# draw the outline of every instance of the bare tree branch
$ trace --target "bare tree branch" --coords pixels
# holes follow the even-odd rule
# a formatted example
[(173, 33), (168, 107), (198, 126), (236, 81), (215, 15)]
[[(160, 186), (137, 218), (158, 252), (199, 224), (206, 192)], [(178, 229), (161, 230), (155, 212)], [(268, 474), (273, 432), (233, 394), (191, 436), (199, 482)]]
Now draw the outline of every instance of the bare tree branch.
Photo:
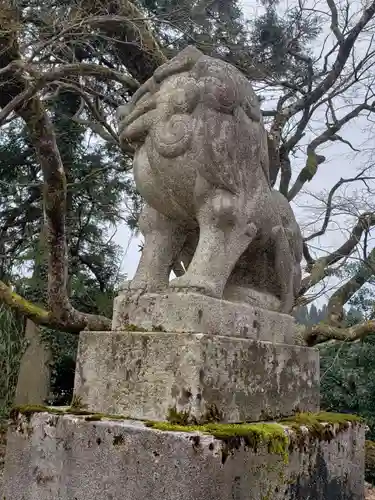
[(327, 3), (331, 11), (331, 29), (340, 45), (341, 44), (343, 43), (345, 39), (339, 27), (338, 18), (338, 13), (336, 5), (334, 0), (327, 0)]
[(358, 219), (357, 223), (352, 230), (350, 235), (346, 242), (335, 251), (326, 256), (320, 258), (315, 261), (311, 268), (310, 275), (306, 277), (302, 280), (302, 285), (299, 294), (301, 297), (309, 289), (314, 286), (327, 276), (327, 268), (336, 263), (344, 257), (350, 256), (355, 249), (365, 231), (370, 227), (375, 225), (375, 213), (363, 213)]
[(331, 189), (328, 196), (327, 201), (327, 205), (323, 223), (321, 229), (308, 236), (304, 238), (304, 241), (307, 242), (320, 236), (324, 234), (328, 226), (329, 222), (332, 212), (332, 203), (335, 192), (343, 185), (347, 183), (356, 182), (354, 181), (374, 180), (375, 178), (371, 176), (367, 177), (361, 177), (366, 169), (360, 173), (356, 176), (352, 178), (345, 179), (341, 178)]
[(358, 21), (348, 33), (343, 41), (339, 45), (339, 49), (334, 63), (331, 69), (321, 83), (313, 90), (311, 92), (283, 110), (282, 114), (288, 118), (309, 106), (317, 102), (332, 86), (340, 75), (349, 57), (355, 43), (359, 35), (373, 17), (375, 13), (375, 0), (364, 11), (362, 15)]
[(370, 105), (365, 102), (355, 108), (350, 112), (335, 122), (335, 124), (330, 126), (310, 143), (307, 148), (307, 158), (305, 167), (300, 172), (294, 184), (288, 193), (287, 200), (293, 200), (300, 191), (306, 182), (311, 180), (316, 173), (319, 165), (325, 161), (325, 157), (316, 154), (316, 148), (335, 137), (337, 132), (346, 124), (355, 117), (356, 117), (364, 110), (375, 111), (375, 104)]
[(16, 94), (12, 100), (7, 102), (0, 113), (0, 126), (8, 116), (26, 101), (31, 98), (46, 85), (51, 82), (59, 81), (68, 76), (84, 75), (91, 76), (95, 76), (100, 79), (111, 79), (123, 84), (133, 89), (138, 88), (138, 82), (131, 78), (116, 71), (94, 64), (83, 64), (83, 63), (61, 66), (47, 73), (41, 73), (35, 70), (32, 66), (25, 64), (19, 59), (16, 65), (9, 65), (7, 73), (15, 67), (16, 71), (10, 78), (19, 78), (20, 68), (27, 72), (35, 78), (33, 85), (27, 85), (22, 92)]

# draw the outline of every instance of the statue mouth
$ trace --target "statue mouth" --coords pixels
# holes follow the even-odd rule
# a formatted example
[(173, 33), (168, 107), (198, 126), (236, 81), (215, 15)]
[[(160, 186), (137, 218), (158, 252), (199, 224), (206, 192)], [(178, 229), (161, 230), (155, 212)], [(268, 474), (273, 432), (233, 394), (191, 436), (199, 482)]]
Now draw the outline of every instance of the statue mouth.
[(143, 115), (156, 108), (156, 100), (155, 95), (150, 95), (138, 102), (130, 111), (128, 115), (123, 117), (123, 121), (124, 127), (128, 126)]

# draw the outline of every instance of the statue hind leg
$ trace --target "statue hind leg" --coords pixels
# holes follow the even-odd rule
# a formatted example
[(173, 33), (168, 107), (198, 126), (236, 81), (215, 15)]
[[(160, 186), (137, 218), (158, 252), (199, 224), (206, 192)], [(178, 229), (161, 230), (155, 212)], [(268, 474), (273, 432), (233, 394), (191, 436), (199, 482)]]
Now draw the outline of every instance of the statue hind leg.
[(275, 247), (275, 271), (278, 278), (280, 289), (280, 297), (281, 303), (280, 312), (286, 313), (290, 313), (293, 307), (295, 298), (294, 295), (294, 262), (292, 250), (291, 248), (284, 229), (281, 225), (273, 226), (272, 235)]
[(148, 205), (143, 208), (139, 223), (139, 227), (145, 239), (144, 246), (139, 264), (133, 280), (126, 282), (122, 288), (136, 291), (153, 292), (158, 292), (164, 290), (168, 287), (170, 273), (173, 263), (180, 252), (186, 236), (186, 229), (178, 223), (166, 217)]

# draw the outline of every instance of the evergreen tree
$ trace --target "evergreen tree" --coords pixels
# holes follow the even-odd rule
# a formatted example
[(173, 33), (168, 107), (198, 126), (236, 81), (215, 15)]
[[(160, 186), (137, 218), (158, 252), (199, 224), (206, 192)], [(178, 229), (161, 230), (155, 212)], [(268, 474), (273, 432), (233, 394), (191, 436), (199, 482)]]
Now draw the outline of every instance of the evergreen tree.
[(161, 22), (155, 23), (155, 29), (163, 43), (167, 56), (171, 56), (189, 44), (193, 44), (205, 53), (212, 56), (222, 58), (235, 65), (252, 79), (290, 79), (297, 84), (303, 84), (310, 70), (306, 62), (309, 55), (309, 44), (314, 41), (320, 32), (319, 16), (311, 13), (307, 14), (297, 7), (288, 9), (286, 13), (278, 14), (278, 1), (263, 0), (264, 13), (253, 20), (245, 21), (239, 1), (235, 0), (200, 0), (196, 2), (189, 0), (141, 0), (140, 4)]
[[(128, 219), (123, 216), (123, 205), (128, 196), (133, 200), (137, 201), (129, 171), (129, 164), (114, 146), (90, 138), (85, 127), (71, 119), (80, 103), (72, 93), (60, 93), (51, 105), (52, 117), (57, 134), (57, 141), (67, 175), (68, 187), (67, 221), (69, 254), (70, 292), (72, 302), (76, 307), (85, 312), (110, 316), (112, 312), (112, 302), (116, 285), (121, 278), (120, 268), (121, 250), (112, 240), (116, 225), (124, 221), (134, 225), (134, 214)], [(36, 304), (46, 305), (46, 257), (42, 238), (43, 220), (42, 191), (39, 169), (34, 153), (28, 142), (26, 133), (18, 121), (14, 121), (0, 140), (0, 199), (1, 252), (0, 269), (2, 279), (15, 283), (17, 291)], [(76, 337), (43, 328), (42, 338), (52, 349), (53, 362), (52, 379), (52, 389), (57, 395), (59, 402), (67, 402), (73, 381)]]
[(309, 309), (307, 305), (296, 308), (293, 314), (297, 322), (304, 325), (309, 326), (316, 324), (325, 319), (327, 314), (327, 307), (325, 303), (320, 310), (313, 304), (312, 304)]
[(292, 78), (292, 82), (297, 86), (306, 83), (310, 69), (307, 61), (310, 55), (309, 46), (317, 37), (320, 32), (319, 15), (315, 13), (305, 14), (297, 6), (289, 8), (285, 13), (279, 14), (278, 9), (279, 2), (274, 0), (262, 0), (265, 12), (253, 21), (250, 39), (252, 50), (252, 55), (255, 59), (255, 66), (261, 69), (265, 77), (271, 77), (275, 79), (283, 79)]

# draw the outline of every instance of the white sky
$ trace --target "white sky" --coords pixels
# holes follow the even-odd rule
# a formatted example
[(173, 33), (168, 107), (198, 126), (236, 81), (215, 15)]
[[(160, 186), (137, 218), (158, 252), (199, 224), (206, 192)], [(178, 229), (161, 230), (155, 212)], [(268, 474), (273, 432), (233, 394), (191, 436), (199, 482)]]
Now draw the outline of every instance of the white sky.
[[(354, 152), (344, 144), (335, 142), (318, 149), (317, 152), (325, 155), (327, 159), (320, 167), (318, 172), (312, 181), (305, 186), (309, 193), (319, 194), (328, 191), (341, 177), (346, 178), (355, 176), (358, 171), (368, 164), (371, 159), (373, 139), (374, 135), (371, 124), (364, 116), (346, 125), (340, 132), (340, 136), (349, 139), (354, 148), (360, 149), (360, 153)], [(310, 242), (319, 248), (319, 254), (330, 251), (338, 247), (347, 237), (352, 227), (352, 218), (345, 216), (335, 218), (325, 236)], [(123, 260), (122, 269), (131, 280), (136, 270), (140, 255), (138, 247), (140, 239), (136, 237), (132, 238), (130, 232), (124, 224), (117, 228), (116, 242), (127, 250)], [(316, 216), (314, 208), (319, 203), (307, 193), (301, 193), (293, 206), (297, 218), (303, 227)], [(249, 20), (257, 13), (261, 12), (260, 4), (251, 0), (242, 0), (245, 15)], [(353, 183), (345, 191), (345, 196), (359, 198), (359, 190), (365, 187), (360, 183)], [(322, 126), (316, 118), (304, 141), (304, 145), (315, 136)], [(305, 156), (300, 154), (300, 158), (292, 158), (293, 173), (298, 173), (304, 164)], [(323, 1), (324, 11), (328, 9)], [(293, 0), (288, 5), (294, 5)], [(321, 227), (319, 222), (317, 227)]]

